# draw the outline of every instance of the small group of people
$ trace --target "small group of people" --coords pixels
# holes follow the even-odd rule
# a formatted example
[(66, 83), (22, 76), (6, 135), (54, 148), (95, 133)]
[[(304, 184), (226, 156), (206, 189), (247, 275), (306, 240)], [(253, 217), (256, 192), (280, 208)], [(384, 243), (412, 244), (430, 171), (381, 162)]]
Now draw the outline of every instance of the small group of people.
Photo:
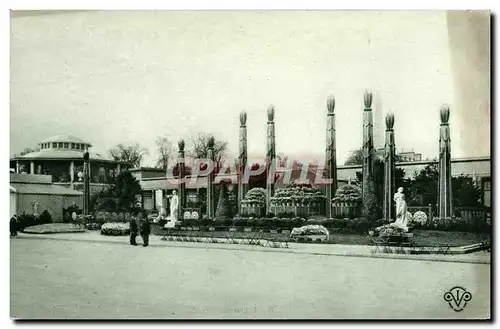
[(143, 247), (147, 247), (149, 244), (149, 236), (151, 232), (150, 223), (146, 215), (142, 212), (140, 212), (137, 217), (132, 217), (130, 221), (130, 244), (136, 246), (138, 245), (136, 241), (137, 236), (140, 235), (143, 241)]

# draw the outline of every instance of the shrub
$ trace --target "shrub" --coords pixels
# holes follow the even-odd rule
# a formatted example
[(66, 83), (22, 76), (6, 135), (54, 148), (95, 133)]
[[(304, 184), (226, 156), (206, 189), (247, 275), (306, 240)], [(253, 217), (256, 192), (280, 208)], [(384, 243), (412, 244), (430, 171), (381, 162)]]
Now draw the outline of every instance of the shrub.
[(18, 218), (18, 227), (21, 232), (24, 228), (32, 226), (37, 225), (36, 219), (34, 215), (32, 214), (28, 214), (22, 213)]
[(131, 234), (130, 233), (130, 225), (129, 223), (119, 222), (116, 222), (112, 223), (106, 223), (101, 226), (101, 234), (104, 235), (118, 236)]
[(217, 217), (229, 217), (230, 210), (229, 207), (229, 200), (227, 192), (225, 187), (223, 185), (220, 189), (218, 202), (215, 215)]
[(50, 214), (47, 210), (44, 210), (40, 216), (37, 224), (47, 224), (52, 222), (52, 218)]
[(374, 220), (379, 217), (380, 207), (377, 201), (377, 197), (375, 187), (373, 181), (369, 179), (366, 185), (368, 186), (363, 186), (363, 189), (367, 189), (366, 194), (364, 191), (365, 197), (362, 201), (363, 209), (363, 217), (370, 220)]

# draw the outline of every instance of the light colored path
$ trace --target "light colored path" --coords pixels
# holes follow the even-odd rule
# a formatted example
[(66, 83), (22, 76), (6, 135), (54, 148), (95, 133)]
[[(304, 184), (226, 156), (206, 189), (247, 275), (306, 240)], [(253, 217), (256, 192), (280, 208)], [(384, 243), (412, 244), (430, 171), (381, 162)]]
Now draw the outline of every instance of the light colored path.
[[(291, 253), (261, 252), (234, 249), (222, 250), (191, 248), (151, 248), (135, 247), (123, 244), (93, 243), (44, 239), (11, 239), (11, 316), (18, 318), (109, 318), (226, 319), (249, 318), (267, 319), (286, 318), (332, 319), (449, 318), (488, 318), (490, 313), (490, 265), (476, 264), (327, 256)], [(454, 312), (443, 299), (443, 294), (455, 285), (462, 286), (472, 293), (473, 298), (461, 313)]]
[[(253, 251), (308, 254), (325, 255), (380, 258), (403, 259), (433, 261), (460, 262), (490, 264), (490, 254), (483, 251), (468, 254), (448, 255), (425, 254), (421, 255), (374, 253), (376, 246), (351, 245), (331, 244), (317, 244), (289, 243), (289, 248), (274, 248), (241, 244), (216, 243), (180, 242), (162, 241), (160, 236), (151, 235), (150, 238), (150, 247), (173, 247), (186, 248), (209, 249), (233, 249)], [(46, 234), (24, 234), (20, 233), (20, 238), (39, 239), (49, 239), (88, 242), (97, 242), (119, 244), (128, 244), (128, 236), (102, 236), (99, 232), (76, 233)], [(140, 237), (137, 238), (138, 244), (142, 242)]]

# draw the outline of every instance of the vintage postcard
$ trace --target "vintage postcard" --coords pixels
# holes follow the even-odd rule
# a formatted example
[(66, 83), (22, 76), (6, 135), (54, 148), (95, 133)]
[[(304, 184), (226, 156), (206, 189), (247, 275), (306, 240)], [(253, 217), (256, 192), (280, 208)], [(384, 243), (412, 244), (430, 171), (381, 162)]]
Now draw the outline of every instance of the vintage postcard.
[(12, 10), (10, 18), (10, 317), (16, 320), (63, 319), (184, 319), (273, 319), (386, 320), (491, 319), (491, 204), (492, 176), (490, 142), (490, 11), (330, 11)]

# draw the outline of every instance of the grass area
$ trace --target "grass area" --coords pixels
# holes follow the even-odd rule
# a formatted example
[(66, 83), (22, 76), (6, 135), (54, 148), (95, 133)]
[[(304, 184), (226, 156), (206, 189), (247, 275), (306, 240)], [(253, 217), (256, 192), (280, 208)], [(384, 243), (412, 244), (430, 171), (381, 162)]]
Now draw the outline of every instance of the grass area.
[(24, 233), (37, 234), (44, 234), (65, 233), (75, 233), (86, 232), (86, 230), (77, 226), (73, 224), (65, 223), (51, 223), (49, 224), (45, 224), (32, 226), (28, 227), (23, 230)]
[[(490, 234), (484, 233), (463, 232), (445, 231), (419, 230), (414, 230), (414, 243), (418, 246), (433, 246), (439, 244), (446, 244), (453, 247), (470, 245), (490, 239)], [(358, 234), (331, 233), (328, 241), (323, 243), (335, 244), (358, 245), (373, 245), (372, 239), (369, 235)], [(210, 232), (215, 237), (222, 238), (232, 235), (235, 238), (246, 238), (256, 233), (246, 232), (229, 232), (225, 230), (221, 231)], [(157, 225), (152, 225), (152, 234), (163, 235), (167, 232)], [(264, 232), (260, 233), (262, 239), (271, 239), (275, 237), (276, 233)], [(193, 232), (185, 231), (175, 231), (175, 234), (184, 235), (193, 234)], [(277, 233), (280, 238), (288, 238), (288, 234)], [(197, 235), (202, 236), (206, 236), (209, 232), (201, 231)]]

